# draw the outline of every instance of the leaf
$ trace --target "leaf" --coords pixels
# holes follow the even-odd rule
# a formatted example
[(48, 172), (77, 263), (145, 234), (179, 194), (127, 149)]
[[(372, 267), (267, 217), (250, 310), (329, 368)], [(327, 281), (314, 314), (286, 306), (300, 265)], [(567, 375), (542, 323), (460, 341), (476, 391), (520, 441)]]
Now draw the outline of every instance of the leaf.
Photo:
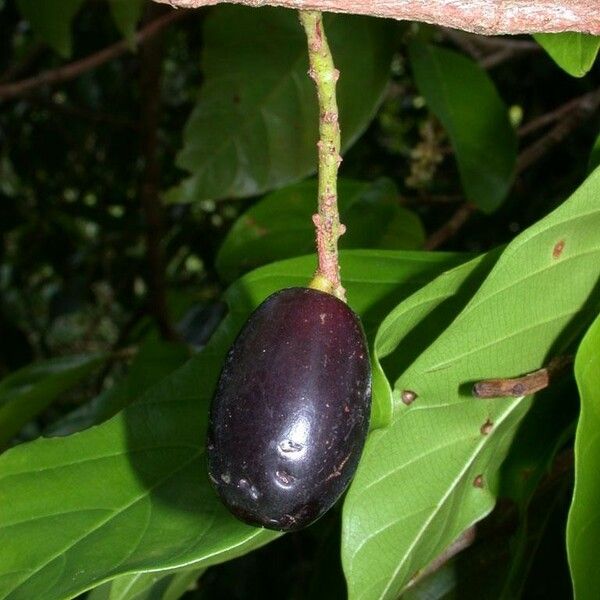
[[(599, 307), (600, 239), (597, 234), (600, 227), (600, 170), (595, 171), (564, 205), (525, 231), (509, 244), (469, 303), (397, 380), (394, 386), (394, 418), (389, 428), (372, 432), (344, 505), (343, 562), (351, 599), (397, 598), (414, 573), (428, 564), (468, 527), (486, 515), (493, 508), (498, 479), (498, 470), (517, 427), (531, 404), (531, 398), (475, 399), (470, 395), (473, 382), (486, 378), (510, 377), (533, 371), (562, 351)], [(405, 302), (410, 305), (428, 304), (432, 288), (444, 289), (437, 279)], [(415, 326), (415, 319), (397, 320), (395, 338), (402, 340)], [(414, 391), (418, 398), (408, 407), (400, 401), (402, 389)], [(444, 275), (451, 289), (455, 276)]]
[(400, 304), (385, 318), (379, 327), (375, 341), (375, 360), (382, 365), (390, 380), (396, 380), (410, 365), (444, 330), (464, 307), (488, 274), (498, 257), (498, 251), (481, 256), (442, 274), (425, 289)]
[[(275, 538), (276, 533), (250, 527), (234, 519), (219, 502), (208, 482), (205, 463), (204, 444), (208, 405), (226, 352), (251, 310), (274, 290), (293, 285), (305, 285), (315, 268), (314, 255), (276, 263), (252, 272), (230, 288), (226, 296), (231, 311), (204, 350), (109, 421), (72, 436), (39, 440), (16, 447), (0, 457), (0, 597), (9, 600), (40, 598), (55, 600), (72, 597), (91, 587), (127, 573), (183, 567), (201, 568), (239, 556)], [(346, 251), (341, 259), (350, 305), (362, 315), (369, 332), (393, 305), (441, 271), (461, 261), (461, 255), (383, 251)]]
[[(317, 164), (316, 144), (317, 140), (318, 113), (315, 86), (307, 75), (308, 67), (306, 41), (295, 12), (278, 9), (220, 6), (206, 20), (203, 60), (204, 82), (198, 103), (185, 128), (183, 148), (177, 158), (177, 166), (193, 174), (167, 196), (168, 200), (181, 202), (256, 195), (301, 179), (314, 172)], [(393, 49), (392, 38), (394, 27), (389, 21), (352, 16), (327, 15), (325, 25), (337, 68), (341, 71), (338, 90), (343, 149), (347, 149), (366, 128), (381, 101), (388, 78)]]
[(597, 476), (600, 453), (600, 317), (597, 317), (582, 341), (575, 359), (575, 372), (580, 394), (581, 408), (575, 443), (575, 487), (567, 525), (567, 549), (575, 596), (579, 600), (594, 599), (600, 586), (600, 575), (595, 557), (600, 537), (600, 481)]
[(409, 45), (409, 55), (416, 84), (431, 110), (444, 126), (452, 142), (464, 191), (468, 200), (486, 213), (492, 213), (502, 204), (510, 189), (515, 170), (517, 145), (515, 132), (510, 122), (507, 109), (488, 74), (472, 60), (455, 52), (415, 41)]
[(205, 569), (192, 568), (167, 572), (146, 572), (123, 575), (92, 590), (86, 600), (178, 600), (202, 574)]
[(149, 339), (141, 346), (127, 373), (124, 378), (89, 402), (83, 405), (52, 425), (45, 432), (46, 436), (68, 435), (100, 423), (112, 417), (144, 392), (183, 364), (189, 357), (189, 351), (184, 345)]
[(560, 33), (538, 33), (533, 36), (555, 62), (560, 67), (570, 75), (574, 77), (583, 77), (593, 66), (600, 47), (600, 37), (576, 32), (564, 32)]
[(59, 396), (76, 385), (102, 363), (106, 358), (106, 354), (97, 353), (93, 354), (68, 356), (34, 363), (15, 372), (0, 381), (0, 448), (6, 445), (21, 429), (29, 421), (44, 410)]
[(54, 0), (50, 1), (30, 0), (16, 0), (19, 10), (25, 19), (29, 21), (34, 31), (46, 42), (64, 58), (70, 57), (72, 50), (71, 23), (83, 4), (84, 0)]
[(142, 16), (144, 5), (144, 0), (109, 0), (109, 4), (112, 17), (118, 29), (129, 42), (133, 44), (137, 26)]
[(554, 506), (549, 497), (558, 495), (555, 488), (541, 497), (534, 497), (543, 478), (549, 474), (558, 452), (573, 435), (576, 416), (574, 402), (568, 401), (573, 395), (571, 387), (575, 384), (570, 377), (563, 377), (544, 390), (535, 395), (531, 408), (520, 425), (509, 453), (502, 466), (499, 496), (509, 498), (516, 503), (519, 513), (519, 524), (508, 544), (509, 556), (502, 559), (503, 568), (498, 583), (500, 587), (496, 595), (507, 600), (522, 597), (525, 584), (543, 534)]
[[(314, 250), (314, 228), (311, 218), (316, 209), (317, 199), (317, 181), (312, 180), (299, 183), (269, 194), (248, 210), (234, 223), (220, 249), (216, 261), (217, 270), (225, 280), (231, 281), (250, 269), (281, 259), (305, 254)], [(421, 221), (415, 214), (399, 205), (397, 188), (392, 181), (384, 179), (371, 183), (340, 179), (338, 183), (340, 220), (346, 225), (346, 232), (340, 239), (340, 249), (363, 248), (416, 249), (422, 246), (425, 237)]]
[(593, 146), (591, 150), (589, 159), (588, 170), (590, 172), (597, 168), (600, 164), (600, 136), (599, 134), (594, 142)]

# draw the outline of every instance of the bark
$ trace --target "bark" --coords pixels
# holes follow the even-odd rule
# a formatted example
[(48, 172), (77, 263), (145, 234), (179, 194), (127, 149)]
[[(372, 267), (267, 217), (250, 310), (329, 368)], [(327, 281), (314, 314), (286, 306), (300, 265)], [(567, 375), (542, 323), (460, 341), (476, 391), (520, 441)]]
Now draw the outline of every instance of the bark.
[(572, 31), (582, 32), (600, 35), (600, 0), (154, 0), (177, 7), (194, 8), (218, 4), (224, 1), (257, 7), (269, 5), (296, 9), (361, 14), (404, 20), (424, 22), (487, 35)]

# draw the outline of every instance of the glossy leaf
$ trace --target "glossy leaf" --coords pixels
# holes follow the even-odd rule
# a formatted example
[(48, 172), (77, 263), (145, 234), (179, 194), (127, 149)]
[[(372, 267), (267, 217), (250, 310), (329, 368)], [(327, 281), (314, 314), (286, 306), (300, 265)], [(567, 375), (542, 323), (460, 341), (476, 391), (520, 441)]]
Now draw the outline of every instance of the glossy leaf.
[(32, 364), (11, 374), (0, 381), (0, 448), (6, 445), (21, 429), (30, 420), (44, 410), (58, 397), (77, 384), (88, 375), (106, 359), (106, 354), (95, 354), (70, 356), (48, 360)]
[(109, 0), (109, 5), (113, 19), (117, 27), (124, 37), (132, 43), (137, 26), (142, 16), (144, 5), (144, 0)]
[(96, 588), (88, 594), (87, 600), (179, 600), (185, 593), (204, 572), (203, 568), (192, 568), (165, 572), (145, 572), (126, 575), (121, 576)]
[(46, 42), (63, 57), (70, 57), (72, 48), (71, 25), (73, 19), (83, 4), (84, 0), (54, 0), (50, 1), (30, 0), (17, 0), (17, 6), (25, 19), (30, 22), (32, 29)]
[[(280, 259), (307, 254), (314, 250), (314, 226), (311, 218), (316, 210), (317, 198), (317, 181), (310, 180), (284, 188), (268, 195), (248, 210), (234, 223), (218, 253), (216, 265), (221, 276), (229, 282), (248, 270)], [(424, 242), (424, 230), (419, 218), (412, 212), (399, 205), (397, 188), (391, 180), (381, 180), (371, 183), (340, 179), (338, 183), (340, 220), (346, 227), (346, 232), (340, 239), (340, 249), (363, 248), (418, 249)]]
[[(343, 558), (351, 599), (397, 598), (412, 575), (431, 561), (472, 524), (487, 514), (493, 508), (498, 481), (498, 470), (520, 421), (530, 407), (531, 398), (474, 399), (471, 394), (473, 382), (483, 379), (514, 376), (533, 371), (562, 350), (597, 309), (600, 301), (597, 285), (600, 272), (600, 242), (597, 233), (600, 227), (600, 170), (596, 171), (561, 207), (525, 231), (508, 245), (475, 295), (455, 319), (400, 376), (394, 385), (395, 413), (390, 427), (372, 433), (344, 505)], [(389, 335), (401, 341), (416, 325), (414, 319), (396, 320)], [(426, 304), (432, 295), (430, 287), (444, 289), (438, 279), (406, 301), (410, 305)], [(415, 391), (417, 398), (409, 407), (399, 401), (403, 390)], [(447, 278), (449, 285), (456, 281), (456, 274)]]
[(449, 135), (454, 150), (466, 198), (487, 214), (499, 208), (509, 192), (515, 170), (517, 145), (515, 132), (510, 122), (507, 109), (488, 74), (473, 60), (455, 52), (428, 44), (413, 42), (409, 48), (410, 61), (417, 86), (425, 98), (430, 109), (441, 122)]
[(600, 456), (600, 317), (598, 317), (585, 336), (576, 355), (575, 372), (580, 394), (581, 408), (575, 443), (575, 487), (567, 525), (567, 548), (575, 595), (578, 600), (594, 599), (600, 586), (600, 573), (595, 558), (600, 538), (600, 481), (597, 475)]
[[(88, 588), (126, 573), (188, 566), (200, 568), (238, 556), (275, 538), (273, 533), (247, 526), (231, 517), (211, 489), (206, 474), (204, 443), (208, 403), (227, 350), (250, 311), (272, 292), (286, 286), (306, 284), (315, 267), (314, 255), (277, 263), (255, 271), (238, 281), (226, 294), (231, 311), (204, 350), (109, 421), (75, 435), (40, 440), (14, 448), (0, 457), (0, 595), (8, 600), (39, 598), (54, 600), (71, 597)], [(363, 316), (368, 332), (396, 302), (460, 260), (460, 255), (382, 251), (347, 251), (341, 259), (350, 305)]]
[[(220, 6), (206, 20), (203, 60), (204, 82), (198, 103), (187, 124), (184, 134), (184, 146), (177, 158), (177, 165), (193, 175), (168, 194), (168, 200), (179, 201), (253, 196), (295, 181), (315, 172), (317, 161), (316, 149), (318, 117), (316, 94), (313, 82), (307, 77), (308, 63), (305, 37), (294, 12), (279, 9)], [(343, 148), (348, 148), (367, 126), (380, 102), (387, 82), (393, 49), (391, 41), (393, 26), (389, 21), (342, 15), (327, 15), (325, 25), (340, 76), (338, 91)]]
[[(509, 557), (501, 562), (506, 568), (502, 574), (497, 597), (506, 600), (522, 597), (522, 589), (525, 584), (541, 538), (555, 504), (547, 499), (534, 496), (543, 478), (549, 474), (558, 453), (573, 435), (576, 418), (576, 410), (572, 379), (566, 373), (549, 387), (535, 395), (532, 406), (520, 425), (509, 453), (502, 466), (499, 496), (513, 500), (517, 506), (519, 514), (518, 528), (511, 537), (509, 547)], [(556, 495), (556, 489), (549, 488), (548, 496)]]
[(594, 36), (586, 34), (574, 32), (563, 32), (561, 33), (541, 33), (534, 35), (535, 40), (541, 45), (555, 62), (560, 67), (569, 74), (575, 77), (583, 77), (592, 67), (596, 59), (600, 45), (600, 36)]
[(140, 348), (124, 378), (89, 402), (83, 405), (52, 425), (44, 432), (46, 436), (62, 436), (81, 431), (109, 419), (137, 398), (141, 396), (144, 392), (181, 366), (189, 357), (189, 350), (182, 344), (170, 343), (151, 339), (143, 344)]

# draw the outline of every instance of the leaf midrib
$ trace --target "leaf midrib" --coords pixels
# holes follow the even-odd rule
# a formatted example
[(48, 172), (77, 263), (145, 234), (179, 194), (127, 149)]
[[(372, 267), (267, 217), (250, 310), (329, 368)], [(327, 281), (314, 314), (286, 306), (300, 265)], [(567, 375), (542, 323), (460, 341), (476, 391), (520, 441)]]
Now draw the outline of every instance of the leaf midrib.
[(524, 397), (519, 397), (514, 400), (511, 406), (507, 407), (506, 411), (496, 420), (496, 425), (490, 435), (483, 437), (475, 447), (469, 460), (465, 462), (464, 466), (452, 482), (447, 491), (433, 510), (429, 518), (424, 523), (414, 540), (404, 553), (403, 558), (393, 572), (382, 592), (377, 600), (384, 600), (390, 588), (407, 559), (416, 545), (420, 540), (439, 511), (445, 503), (449, 496), (455, 489), (475, 460), (479, 455), (482, 449), (496, 437), (501, 425), (521, 402)]
[(199, 450), (175, 469), (171, 471), (164, 477), (158, 480), (141, 494), (95, 525), (82, 536), (72, 541), (48, 559), (39, 565), (24, 578), (19, 581), (12, 589), (9, 593), (13, 594), (43, 569), (55, 560), (115, 518), (133, 506), (138, 502), (149, 495), (153, 490), (161, 486), (178, 472), (186, 468), (200, 457), (202, 450)]

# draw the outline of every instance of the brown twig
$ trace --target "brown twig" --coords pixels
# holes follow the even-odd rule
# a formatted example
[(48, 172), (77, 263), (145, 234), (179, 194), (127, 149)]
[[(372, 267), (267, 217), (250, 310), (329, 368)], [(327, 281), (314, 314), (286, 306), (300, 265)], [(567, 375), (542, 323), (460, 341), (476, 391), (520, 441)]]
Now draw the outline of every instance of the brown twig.
[(501, 64), (518, 56), (537, 51), (541, 51), (540, 47), (536, 45), (533, 46), (535, 47), (513, 48), (509, 46), (485, 57), (479, 61), (481, 67), (487, 70), (491, 69)]
[[(159, 194), (160, 186), (160, 166), (157, 154), (158, 148), (158, 129), (160, 117), (160, 100), (162, 69), (164, 54), (164, 40), (162, 35), (156, 35), (141, 48), (140, 55), (140, 69), (142, 152), (144, 159), (144, 165), (140, 187), (140, 198), (145, 221), (148, 271), (147, 277), (150, 310), (164, 339), (172, 340), (179, 339), (170, 320), (167, 304), (165, 267), (162, 241), (164, 228), (162, 207)], [(149, 16), (153, 16), (160, 7), (150, 6), (148, 10)]]
[(505, 37), (487, 37), (450, 29), (443, 27), (443, 34), (456, 45), (478, 62), (485, 69), (490, 69), (507, 60), (526, 53), (537, 52), (541, 52), (542, 48), (535, 42), (527, 40), (516, 40)]
[(0, 84), (7, 82), (22, 76), (33, 66), (45, 51), (47, 47), (44, 43), (41, 42), (34, 44), (22, 58), (20, 62), (11, 63), (5, 71), (0, 76)]
[(410, 580), (405, 589), (409, 589), (428, 576), (437, 571), (451, 559), (464, 550), (473, 544), (476, 538), (476, 527), (472, 526), (467, 529), (452, 543), (436, 558), (424, 568), (421, 570)]
[(600, 35), (600, 13), (597, 0), (455, 0), (451, 2), (442, 0), (258, 0), (155, 0), (172, 6), (195, 8), (213, 5), (226, 1), (257, 7), (266, 5), (305, 10), (362, 14), (403, 20), (424, 22), (489, 35), (543, 32), (576, 31)]
[(598, 99), (600, 90), (594, 90), (576, 98), (570, 100), (564, 104), (556, 108), (533, 119), (519, 128), (518, 133), (519, 137), (524, 137), (537, 130), (557, 121), (566, 115), (573, 112), (581, 112), (584, 117), (592, 114), (598, 107), (600, 103)]
[[(19, 97), (43, 86), (51, 86), (71, 80), (102, 65), (103, 64), (124, 54), (132, 49), (128, 40), (122, 40), (84, 58), (51, 70), (46, 71), (30, 78), (15, 82), (0, 85), (0, 100), (6, 100)], [(134, 40), (136, 44), (142, 44), (172, 24), (188, 16), (190, 11), (170, 11), (145, 26), (136, 34)]]
[(600, 109), (600, 88), (577, 99), (567, 104), (573, 104), (565, 111), (566, 105), (557, 109), (558, 117), (568, 115), (562, 120), (545, 135), (523, 150), (520, 154), (517, 161), (516, 172), (520, 173), (529, 167), (562, 141), (573, 131)]
[(563, 374), (567, 366), (572, 363), (574, 357), (568, 356), (562, 356), (554, 359), (545, 367), (528, 374), (515, 378), (500, 378), (483, 380), (475, 383), (473, 387), (473, 397), (485, 399), (507, 397), (519, 397), (531, 395), (548, 387), (555, 378)]
[(471, 203), (465, 202), (457, 209), (446, 223), (428, 237), (423, 246), (425, 250), (435, 250), (457, 233), (475, 211), (477, 209)]

